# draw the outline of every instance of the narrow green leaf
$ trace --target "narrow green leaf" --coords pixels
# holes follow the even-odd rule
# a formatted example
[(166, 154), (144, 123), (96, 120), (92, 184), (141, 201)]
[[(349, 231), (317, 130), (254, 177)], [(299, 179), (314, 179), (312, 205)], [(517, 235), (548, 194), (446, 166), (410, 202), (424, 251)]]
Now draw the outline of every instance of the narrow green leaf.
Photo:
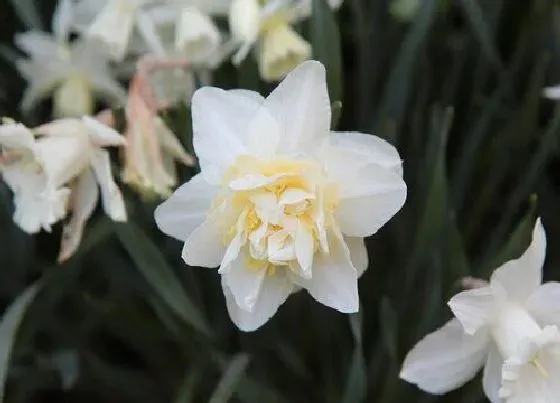
[(342, 109), (343, 105), (341, 101), (334, 101), (331, 106), (332, 113), (331, 118), (331, 130), (335, 130), (338, 126), (342, 112)]
[(249, 362), (249, 358), (247, 354), (241, 353), (233, 357), (229, 363), (219, 383), (209, 401), (211, 403), (224, 403), (228, 402), (235, 392), (235, 390), (240, 381), (243, 377), (247, 369)]
[(397, 314), (391, 302), (388, 297), (383, 297), (380, 306), (380, 324), (379, 324), (381, 331), (382, 341), (386, 351), (394, 364), (398, 362), (397, 346), (398, 334), (397, 324), (398, 322)]
[(483, 11), (477, 1), (478, 0), (461, 0), (460, 2), (473, 29), (475, 35), (480, 43), (482, 49), (488, 60), (499, 72), (503, 73), (504, 69), (497, 50), (494, 40), (492, 36), (492, 32), (485, 18)]
[(38, 7), (38, 2), (35, 0), (11, 0), (12, 7), (20, 20), (25, 24), (27, 28), (32, 29), (41, 30), (44, 28), (43, 25)]
[(354, 338), (354, 351), (353, 351), (349, 367), (346, 381), (346, 385), (343, 396), (341, 400), (342, 403), (357, 403), (365, 401), (368, 386), (367, 377), (367, 368), (363, 353), (362, 336), (362, 322), (360, 313), (349, 316), (350, 325)]
[(313, 58), (320, 61), (326, 66), (327, 76), (327, 80), (331, 101), (342, 101), (342, 65), (341, 44), (339, 28), (334, 14), (326, 0), (313, 0), (313, 5), (312, 16), (310, 22), (310, 36), (313, 49)]
[(199, 331), (209, 336), (211, 332), (200, 311), (181, 287), (179, 278), (175, 274), (172, 269), (167, 263), (164, 257), (150, 239), (145, 235), (143, 231), (134, 224), (130, 222), (125, 224), (116, 224), (116, 232), (122, 244), (129, 254), (140, 272), (159, 297), (167, 304), (169, 308), (183, 320)]
[(380, 123), (384, 123), (387, 118), (399, 124), (403, 119), (408, 103), (411, 91), (411, 86), (414, 74), (417, 70), (417, 65), (416, 60), (418, 56), (423, 49), (430, 29), (435, 20), (437, 13), (437, 0), (425, 0), (421, 4), (414, 22), (411, 27), (406, 36), (398, 54), (396, 61), (391, 69), (391, 73), (384, 91), (382, 105), (380, 110), (381, 116), (376, 117), (378, 121), (373, 128), (382, 127)]
[(5, 385), (7, 377), (12, 349), (16, 340), (17, 333), (20, 325), (28, 308), (41, 288), (42, 283), (37, 282), (29, 286), (22, 294), (21, 293), (7, 309), (3, 317), (0, 322), (0, 402), (4, 402)]

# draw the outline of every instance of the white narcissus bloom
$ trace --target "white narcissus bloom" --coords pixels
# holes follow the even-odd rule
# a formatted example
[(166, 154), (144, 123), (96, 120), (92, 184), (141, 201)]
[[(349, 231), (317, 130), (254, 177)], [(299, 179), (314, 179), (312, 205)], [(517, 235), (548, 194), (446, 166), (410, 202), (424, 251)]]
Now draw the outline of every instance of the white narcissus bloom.
[(319, 302), (345, 313), (356, 312), (359, 306), (357, 279), (369, 264), (363, 238), (375, 233), (400, 209), (406, 199), (406, 186), (402, 178), (401, 160), (395, 148), (374, 135), (330, 132), (331, 108), (325, 80), (325, 69), (319, 62), (308, 61), (298, 67), (265, 99), (255, 92), (240, 90), (227, 91), (206, 86), (195, 93), (192, 102), (194, 146), (202, 170), (156, 209), (155, 220), (162, 231), (184, 242), (183, 259), (191, 266), (218, 267), (229, 313), (236, 326), (245, 331), (252, 331), (263, 325), (292, 293), (304, 288)]
[(402, 378), (431, 393), (442, 394), (461, 386), (472, 378), (484, 366), (483, 386), (485, 394), (491, 402), (524, 403), (536, 402), (549, 403), (557, 402), (560, 395), (560, 333), (557, 327), (560, 323), (560, 283), (541, 283), (546, 250), (545, 233), (539, 218), (536, 223), (531, 244), (519, 259), (510, 261), (495, 270), (488, 285), (484, 287), (462, 292), (451, 299), (449, 303), (455, 317), (440, 329), (422, 339), (406, 357), (401, 374)]
[(96, 49), (81, 41), (70, 44), (61, 41), (45, 33), (31, 31), (26, 33), (16, 35), (15, 41), (17, 45), (29, 55), (29, 59), (20, 59), (17, 63), (18, 70), (29, 83), (24, 95), (21, 106), (24, 111), (28, 111), (39, 101), (52, 93), (54, 98), (54, 116), (59, 117), (76, 117), (93, 113), (95, 95), (112, 104), (116, 104), (124, 101), (126, 97), (125, 91), (112, 76), (105, 58)]
[[(297, 22), (308, 17), (312, 11), (311, 0), (292, 1), (288, 0), (231, 0), (229, 22), (232, 38), (238, 44), (239, 48), (232, 61), (237, 64), (244, 60), (251, 48), (256, 45), (257, 59), (261, 76), (265, 81), (277, 81), (281, 79), (291, 70), (312, 56), (312, 46), (300, 36), (291, 26)], [(343, 0), (330, 0), (329, 5), (333, 8), (338, 8)]]
[(30, 130), (19, 124), (7, 122), (0, 127), (0, 143), (2, 150), (1, 168), (3, 177), (14, 193), (15, 212), (14, 221), (26, 232), (35, 233), (42, 229), (50, 230), (50, 225), (65, 217), (68, 211), (72, 210), (72, 216), (64, 228), (59, 260), (63, 261), (70, 257), (78, 247), (85, 222), (93, 212), (101, 189), (102, 206), (110, 218), (117, 221), (126, 221), (126, 212), (123, 198), (112, 176), (109, 155), (102, 147), (124, 145), (124, 139), (117, 132), (89, 117), (78, 119), (61, 119)]

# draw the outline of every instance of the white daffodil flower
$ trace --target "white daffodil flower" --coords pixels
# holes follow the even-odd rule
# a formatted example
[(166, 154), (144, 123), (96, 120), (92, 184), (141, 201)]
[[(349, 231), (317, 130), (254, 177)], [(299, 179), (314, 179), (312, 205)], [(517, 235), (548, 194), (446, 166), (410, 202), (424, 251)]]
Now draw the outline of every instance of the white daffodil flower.
[(182, 257), (191, 266), (218, 267), (229, 313), (234, 323), (243, 331), (252, 331), (264, 324), (293, 292), (304, 288), (319, 302), (345, 313), (356, 312), (359, 307), (357, 280), (368, 264), (363, 238), (375, 233), (400, 209), (406, 199), (406, 186), (402, 178), (401, 160), (395, 148), (374, 135), (330, 132), (331, 106), (326, 86), (325, 69), (318, 61), (308, 61), (298, 67), (265, 99), (255, 92), (243, 90), (226, 91), (211, 87), (204, 87), (195, 93), (192, 102), (194, 146), (202, 171), (176, 190), (174, 194), (156, 209), (155, 218), (160, 229), (169, 235), (185, 242)]
[(187, 153), (175, 136), (155, 110), (148, 105), (143, 96), (143, 78), (136, 75), (131, 82), (129, 92), (129, 97), (126, 108), (127, 127), (125, 133), (127, 144), (125, 152), (123, 175), (123, 181), (130, 185), (142, 195), (146, 197), (157, 196), (166, 197), (170, 195), (172, 187), (176, 185), (178, 180), (174, 161), (190, 166), (195, 164), (194, 158)]
[[(281, 79), (290, 71), (302, 62), (312, 57), (312, 46), (296, 32), (291, 26), (310, 15), (312, 11), (312, 5), (311, 0), (263, 0), (231, 0), (229, 23), (233, 41), (238, 44), (239, 48), (233, 58), (233, 63), (238, 64), (245, 58), (252, 47), (256, 46), (257, 59), (261, 76), (265, 81), (277, 81)], [(329, 5), (333, 8), (338, 8), (343, 0), (330, 0)]]
[(105, 101), (112, 104), (124, 102), (127, 93), (112, 76), (106, 60), (96, 49), (81, 41), (70, 44), (61, 41), (47, 33), (32, 31), (16, 35), (15, 41), (17, 45), (29, 55), (29, 59), (20, 59), (17, 63), (17, 67), (20, 73), (29, 83), (22, 100), (21, 106), (24, 111), (29, 111), (40, 100), (53, 93), (54, 107), (54, 116), (59, 117), (76, 117), (93, 113), (95, 94)]
[(495, 270), (488, 285), (484, 287), (462, 292), (451, 299), (449, 305), (455, 317), (440, 329), (422, 339), (406, 357), (401, 374), (402, 378), (433, 394), (442, 394), (461, 386), (472, 378), (484, 366), (483, 386), (486, 395), (491, 402), (526, 403), (532, 402), (555, 403), (560, 395), (560, 334), (557, 327), (560, 323), (560, 284), (556, 283), (541, 284), (546, 250), (545, 232), (539, 218), (534, 228), (531, 245), (519, 259), (509, 261)]
[(65, 260), (71, 256), (79, 244), (85, 223), (94, 210), (98, 197), (100, 188), (103, 207), (108, 216), (115, 221), (126, 221), (125, 205), (120, 192), (112, 176), (108, 152), (101, 147), (124, 145), (124, 139), (117, 132), (89, 117), (78, 119), (61, 119), (41, 126), (30, 131), (21, 125), (9, 122), (0, 127), (0, 142), (2, 149), (1, 169), (4, 179), (14, 193), (15, 212), (13, 221), (25, 231), (31, 233), (37, 232), (42, 228), (49, 230), (51, 225), (64, 217), (69, 209), (73, 215), (65, 226), (59, 260)]

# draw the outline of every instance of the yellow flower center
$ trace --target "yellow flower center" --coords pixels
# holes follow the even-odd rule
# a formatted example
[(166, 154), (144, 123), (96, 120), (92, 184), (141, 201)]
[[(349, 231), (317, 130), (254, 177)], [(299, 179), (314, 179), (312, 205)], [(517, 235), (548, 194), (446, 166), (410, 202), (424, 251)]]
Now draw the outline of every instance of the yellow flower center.
[(327, 180), (326, 174), (320, 165), (314, 162), (291, 159), (279, 159), (267, 160), (249, 156), (240, 156), (225, 175), (220, 195), (214, 202), (210, 214), (222, 214), (219, 221), (223, 224), (223, 241), (227, 246), (233, 242), (241, 242), (240, 253), (244, 255), (247, 267), (257, 270), (265, 270), (270, 275), (275, 274), (278, 267), (287, 267), (296, 271), (302, 268), (301, 255), (312, 256), (318, 251), (329, 252), (326, 232), (334, 223), (333, 214), (339, 202), (338, 187)]

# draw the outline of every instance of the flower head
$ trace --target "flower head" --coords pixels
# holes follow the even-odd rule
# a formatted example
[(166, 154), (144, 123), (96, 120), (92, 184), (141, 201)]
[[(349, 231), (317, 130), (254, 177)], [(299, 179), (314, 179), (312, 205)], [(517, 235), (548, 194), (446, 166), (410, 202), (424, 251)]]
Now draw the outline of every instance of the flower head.
[(194, 160), (184, 149), (172, 132), (158, 114), (156, 109), (146, 101), (144, 92), (147, 88), (141, 75), (136, 75), (131, 81), (126, 109), (127, 126), (125, 134), (128, 146), (125, 150), (125, 164), (123, 172), (123, 181), (132, 186), (142, 194), (146, 196), (156, 195), (161, 196), (168, 196), (171, 192), (171, 188), (176, 185), (177, 179), (175, 168), (175, 160), (189, 166), (194, 165)]
[(114, 104), (125, 100), (125, 93), (121, 86), (112, 76), (107, 65), (107, 61), (97, 49), (84, 42), (80, 41), (69, 44), (45, 33), (31, 31), (16, 36), (16, 44), (29, 55), (29, 59), (22, 59), (17, 62), (17, 69), (29, 83), (22, 101), (22, 109), (28, 111), (39, 101), (53, 92), (54, 114), (57, 117), (74, 117), (91, 114), (94, 107), (94, 94), (109, 102)]
[[(281, 79), (290, 71), (304, 61), (312, 57), (312, 46), (300, 36), (291, 26), (297, 22), (308, 17), (312, 13), (311, 0), (294, 2), (287, 0), (278, 1), (270, 0), (261, 1), (257, 0), (232, 0), (229, 15), (229, 23), (232, 36), (239, 48), (233, 59), (233, 63), (239, 63), (245, 58), (252, 47), (256, 46), (257, 59), (261, 76), (265, 81), (277, 81)], [(330, 0), (329, 5), (334, 8), (340, 7), (342, 0)]]
[(560, 323), (560, 312), (557, 307), (560, 285), (553, 283), (541, 285), (546, 246), (545, 233), (539, 218), (536, 223), (531, 244), (519, 259), (510, 261), (495, 270), (488, 285), (461, 293), (452, 298), (448, 304), (456, 317), (443, 327), (420, 341), (408, 355), (404, 362), (401, 377), (427, 391), (436, 394), (444, 393), (460, 386), (469, 380), (484, 366), (483, 386), (487, 397), (493, 402), (500, 402), (502, 398), (509, 403), (534, 402), (555, 402), (560, 392), (557, 381), (560, 374), (560, 334), (557, 327)]
[(265, 99), (255, 92), (240, 90), (224, 91), (210, 86), (197, 90), (192, 101), (194, 145), (202, 171), (181, 187), (155, 211), (156, 222), (162, 231), (184, 242), (183, 258), (188, 265), (220, 268), (223, 289), (231, 319), (244, 331), (254, 330), (266, 322), (291, 293), (304, 288), (319, 302), (343, 312), (356, 312), (359, 305), (357, 280), (368, 264), (363, 238), (374, 233), (402, 207), (406, 196), (406, 186), (402, 178), (401, 161), (396, 150), (378, 137), (360, 133), (330, 133), (331, 108), (325, 81), (325, 69), (319, 62), (311, 61), (300, 65)]
[(103, 207), (105, 211), (114, 221), (126, 221), (126, 213), (123, 199), (112, 177), (108, 152), (101, 147), (125, 145), (123, 138), (111, 129), (88, 117), (78, 119), (61, 119), (30, 130), (19, 124), (8, 122), (0, 127), (0, 144), (2, 148), (2, 158), (0, 162), (3, 177), (14, 193), (15, 212), (14, 220), (25, 232), (34, 233), (41, 229), (50, 230), (50, 226), (66, 216), (68, 211), (72, 210), (72, 217), (65, 226), (59, 260), (65, 260), (72, 255), (79, 243), (84, 225), (96, 206), (100, 187)]

